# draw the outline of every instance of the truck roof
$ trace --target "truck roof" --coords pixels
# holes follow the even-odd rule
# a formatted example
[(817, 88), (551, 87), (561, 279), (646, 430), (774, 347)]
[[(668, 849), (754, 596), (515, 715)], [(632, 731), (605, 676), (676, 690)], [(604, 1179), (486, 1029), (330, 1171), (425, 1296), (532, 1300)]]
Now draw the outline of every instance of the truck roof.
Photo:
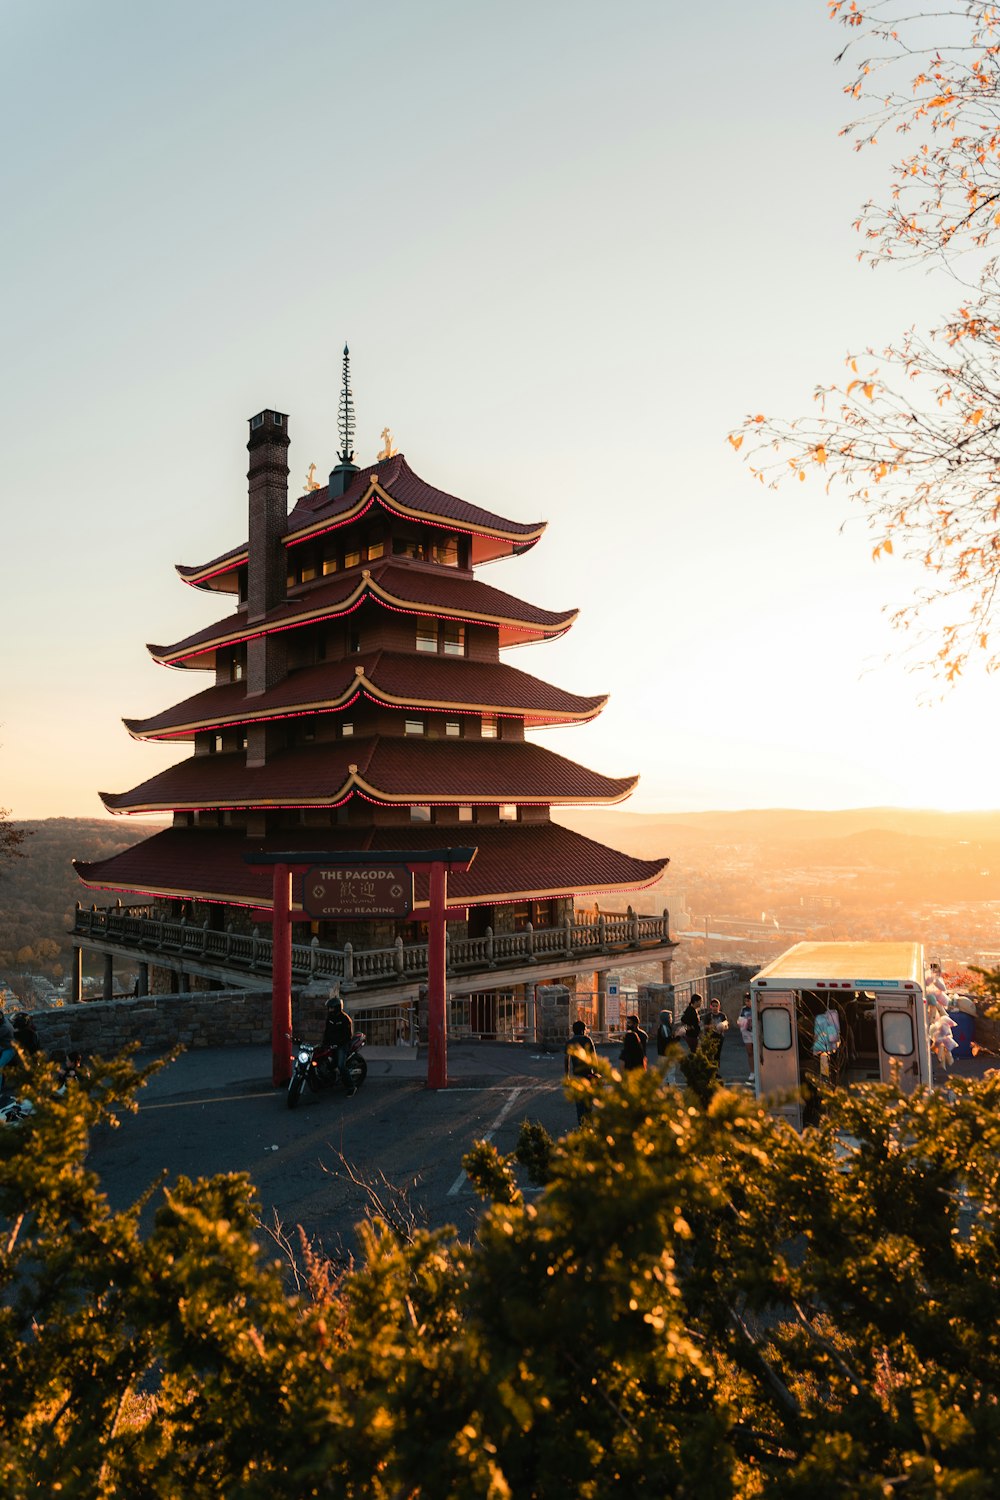
[(923, 946), (916, 942), (800, 942), (759, 971), (751, 983), (765, 983), (769, 988), (812, 989), (833, 984), (854, 989), (883, 988), (914, 983), (922, 988), (924, 976)]

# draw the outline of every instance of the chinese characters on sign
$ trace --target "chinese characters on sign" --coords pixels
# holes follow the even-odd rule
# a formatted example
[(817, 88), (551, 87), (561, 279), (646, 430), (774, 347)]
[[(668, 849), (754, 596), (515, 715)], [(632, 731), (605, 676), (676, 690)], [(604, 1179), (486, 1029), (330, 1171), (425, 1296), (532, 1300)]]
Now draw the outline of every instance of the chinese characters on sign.
[(411, 913), (413, 902), (413, 874), (406, 866), (400, 865), (367, 865), (341, 868), (311, 867), (302, 877), (302, 906), (305, 913), (316, 919), (361, 920), (380, 917), (403, 918)]

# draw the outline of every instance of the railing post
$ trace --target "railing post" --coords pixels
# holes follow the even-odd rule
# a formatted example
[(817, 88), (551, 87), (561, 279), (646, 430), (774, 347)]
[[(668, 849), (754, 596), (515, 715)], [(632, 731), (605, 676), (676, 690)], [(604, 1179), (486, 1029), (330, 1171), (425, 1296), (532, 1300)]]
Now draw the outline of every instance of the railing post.
[(627, 909), (629, 928), (629, 940), (631, 946), (638, 946), (639, 940), (639, 925), (638, 916), (630, 904)]
[(597, 926), (598, 928), (598, 943), (602, 952), (607, 951), (607, 925), (604, 913), (600, 912), (598, 916)]
[(353, 982), (354, 973), (353, 960), (353, 946), (349, 941), (344, 944), (344, 978), (345, 984), (349, 984)]
[(495, 968), (494, 949), (494, 934), (491, 926), (487, 926), (485, 934), (485, 954), (489, 968)]
[(202, 940), (201, 953), (203, 957), (207, 956), (208, 948), (208, 942), (209, 922), (207, 917), (202, 924)]
[(310, 949), (310, 978), (314, 977), (317, 971), (318, 959), (319, 940), (318, 936), (314, 935), (311, 940)]
[(533, 925), (530, 921), (526, 923), (524, 931), (525, 945), (525, 954), (529, 963), (534, 963), (534, 932)]
[(404, 955), (403, 950), (404, 946), (403, 941), (401, 936), (397, 936), (395, 941), (394, 964), (395, 973), (402, 975), (404, 971)]
[(565, 949), (567, 957), (571, 957), (573, 953), (573, 924), (571, 916), (567, 915), (564, 921)]
[(252, 931), (251, 948), (251, 968), (255, 969), (257, 966), (259, 950), (259, 928), (255, 925)]

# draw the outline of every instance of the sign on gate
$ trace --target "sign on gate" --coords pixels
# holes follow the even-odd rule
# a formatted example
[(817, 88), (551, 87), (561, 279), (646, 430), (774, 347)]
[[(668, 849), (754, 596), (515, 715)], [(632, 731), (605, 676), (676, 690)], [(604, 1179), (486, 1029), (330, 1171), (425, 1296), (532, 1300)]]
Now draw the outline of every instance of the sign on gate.
[(413, 904), (413, 872), (403, 864), (384, 865), (364, 862), (337, 866), (313, 866), (304, 873), (302, 880), (302, 907), (307, 914), (317, 919), (360, 920), (385, 917), (402, 918), (410, 914)]

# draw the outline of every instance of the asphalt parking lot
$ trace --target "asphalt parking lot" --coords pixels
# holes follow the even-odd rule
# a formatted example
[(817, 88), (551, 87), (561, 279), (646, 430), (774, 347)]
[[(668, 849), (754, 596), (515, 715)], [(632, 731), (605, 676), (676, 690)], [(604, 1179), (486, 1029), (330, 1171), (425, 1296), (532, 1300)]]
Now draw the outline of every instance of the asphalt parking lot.
[[(246, 1171), (254, 1184), (264, 1223), (292, 1231), (299, 1224), (331, 1254), (354, 1248), (353, 1228), (368, 1208), (368, 1196), (353, 1178), (369, 1180), (380, 1173), (406, 1196), (418, 1222), (434, 1228), (450, 1222), (467, 1232), (480, 1206), (460, 1163), (475, 1140), (490, 1139), (502, 1152), (513, 1150), (522, 1120), (536, 1120), (557, 1137), (575, 1126), (575, 1110), (563, 1093), (563, 1056), (513, 1044), (451, 1043), (448, 1055), (448, 1088), (434, 1091), (426, 1089), (426, 1056), (407, 1048), (366, 1048), (369, 1073), (365, 1085), (350, 1099), (340, 1090), (305, 1095), (295, 1111), (287, 1110), (285, 1090), (272, 1087), (269, 1048), (204, 1049), (187, 1052), (158, 1072), (139, 1095), (139, 1114), (123, 1118), (120, 1128), (96, 1131), (88, 1160), (115, 1208), (133, 1203), (162, 1171), (170, 1179)], [(720, 1068), (725, 1082), (743, 1083), (747, 1071), (740, 1040), (727, 1036)], [(983, 1058), (954, 1070), (979, 1073), (996, 1060)], [(601, 1046), (601, 1054), (615, 1061), (618, 1046)]]
[(115, 1208), (133, 1202), (162, 1171), (170, 1179), (247, 1171), (255, 1186), (265, 1224), (300, 1225), (331, 1253), (353, 1247), (353, 1228), (367, 1207), (367, 1195), (351, 1176), (369, 1179), (380, 1173), (406, 1194), (418, 1221), (434, 1228), (449, 1222), (468, 1229), (480, 1204), (461, 1170), (461, 1157), (477, 1139), (491, 1139), (502, 1152), (513, 1149), (522, 1120), (537, 1120), (556, 1136), (575, 1125), (575, 1111), (562, 1093), (563, 1057), (500, 1044), (467, 1044), (449, 1049), (449, 1086), (443, 1090), (426, 1089), (426, 1058), (407, 1049), (367, 1049), (368, 1079), (352, 1098), (338, 1089), (304, 1097), (294, 1112), (287, 1109), (285, 1091), (272, 1087), (270, 1050), (242, 1048), (192, 1051), (165, 1066), (139, 1095), (139, 1115), (124, 1117), (118, 1130), (102, 1129), (95, 1134), (88, 1162)]

